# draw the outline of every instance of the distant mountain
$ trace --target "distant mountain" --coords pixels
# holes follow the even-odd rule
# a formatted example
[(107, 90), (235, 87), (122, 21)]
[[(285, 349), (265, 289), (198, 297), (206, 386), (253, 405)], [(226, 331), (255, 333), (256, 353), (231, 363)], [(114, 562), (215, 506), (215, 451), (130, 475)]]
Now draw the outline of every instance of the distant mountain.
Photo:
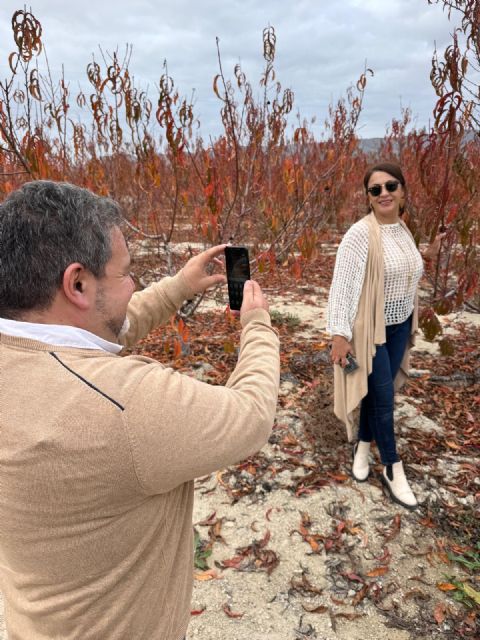
[[(359, 146), (362, 151), (367, 154), (373, 154), (378, 153), (384, 139), (379, 137), (375, 137), (373, 138), (359, 138)], [(470, 142), (476, 138), (480, 136), (480, 132), (476, 132), (472, 130), (465, 132), (463, 138), (464, 142), (466, 143)], [(395, 150), (395, 142), (393, 147)]]
[(380, 148), (384, 138), (377, 137), (375, 138), (359, 138), (359, 144), (360, 148), (364, 153), (368, 154), (372, 153), (377, 153)]

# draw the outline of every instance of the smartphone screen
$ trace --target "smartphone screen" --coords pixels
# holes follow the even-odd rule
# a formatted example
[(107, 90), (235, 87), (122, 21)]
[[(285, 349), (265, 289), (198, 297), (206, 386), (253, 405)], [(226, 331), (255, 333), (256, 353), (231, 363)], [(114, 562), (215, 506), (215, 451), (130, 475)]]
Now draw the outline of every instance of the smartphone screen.
[(243, 288), (245, 281), (250, 280), (250, 272), (248, 250), (244, 247), (239, 247), (227, 246), (225, 249), (227, 278), (229, 298), (229, 305), (232, 310), (240, 310), (243, 299)]

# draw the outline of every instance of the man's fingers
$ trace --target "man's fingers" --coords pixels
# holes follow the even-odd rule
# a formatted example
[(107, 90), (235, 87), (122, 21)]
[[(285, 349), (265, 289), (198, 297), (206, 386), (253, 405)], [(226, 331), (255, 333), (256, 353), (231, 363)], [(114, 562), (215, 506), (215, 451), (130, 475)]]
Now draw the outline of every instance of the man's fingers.
[(249, 300), (253, 303), (261, 303), (263, 300), (263, 296), (261, 288), (259, 284), (254, 280), (249, 280), (245, 282), (244, 289), (244, 298), (245, 295), (249, 296)]
[(259, 284), (254, 280), (250, 280), (251, 285), (252, 289), (252, 294), (254, 299), (260, 297), (262, 294), (261, 288)]
[(226, 284), (227, 280), (226, 276), (222, 274), (213, 274), (209, 276), (204, 276), (198, 281), (201, 287), (201, 291), (204, 291), (218, 285)]
[(248, 298), (253, 301), (253, 281), (249, 280), (248, 280), (244, 283), (243, 294), (243, 298)]
[(222, 245), (217, 245), (213, 247), (211, 247), (203, 252), (203, 255), (206, 260), (206, 262), (213, 260), (218, 256), (224, 253), (225, 248), (228, 244), (220, 244)]
[(254, 280), (247, 280), (244, 285), (243, 296), (247, 296), (251, 302), (261, 302), (263, 298), (262, 290), (259, 284)]
[(247, 280), (244, 285), (243, 294), (242, 313), (258, 308), (262, 308), (267, 311), (269, 310), (267, 302), (262, 292), (260, 285), (255, 280)]
[(224, 284), (228, 281), (227, 280), (226, 276), (222, 274), (214, 274), (205, 278), (205, 284), (206, 288), (209, 288), (219, 284)]

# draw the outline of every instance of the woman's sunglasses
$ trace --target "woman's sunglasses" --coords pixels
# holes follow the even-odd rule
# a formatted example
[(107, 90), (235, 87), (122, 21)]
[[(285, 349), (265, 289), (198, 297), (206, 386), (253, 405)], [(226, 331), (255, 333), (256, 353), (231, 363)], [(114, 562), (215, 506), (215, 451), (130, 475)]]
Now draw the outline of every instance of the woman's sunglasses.
[(367, 189), (367, 192), (371, 194), (373, 197), (377, 197), (381, 194), (383, 186), (384, 186), (387, 192), (392, 193), (396, 191), (400, 183), (397, 181), (388, 181), (383, 185), (375, 185)]

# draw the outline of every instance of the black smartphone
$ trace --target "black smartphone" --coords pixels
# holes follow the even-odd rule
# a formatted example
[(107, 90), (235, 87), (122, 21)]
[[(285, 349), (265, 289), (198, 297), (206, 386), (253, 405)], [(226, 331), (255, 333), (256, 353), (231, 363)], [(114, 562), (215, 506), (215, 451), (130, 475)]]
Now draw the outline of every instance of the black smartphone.
[(345, 374), (349, 374), (359, 368), (359, 366), (357, 362), (350, 352), (346, 355), (347, 363), (344, 369)]
[(226, 264), (226, 268), (230, 309), (235, 310), (240, 310), (243, 299), (243, 291), (244, 283), (250, 279), (250, 270), (248, 250), (244, 247), (227, 246), (225, 249)]

